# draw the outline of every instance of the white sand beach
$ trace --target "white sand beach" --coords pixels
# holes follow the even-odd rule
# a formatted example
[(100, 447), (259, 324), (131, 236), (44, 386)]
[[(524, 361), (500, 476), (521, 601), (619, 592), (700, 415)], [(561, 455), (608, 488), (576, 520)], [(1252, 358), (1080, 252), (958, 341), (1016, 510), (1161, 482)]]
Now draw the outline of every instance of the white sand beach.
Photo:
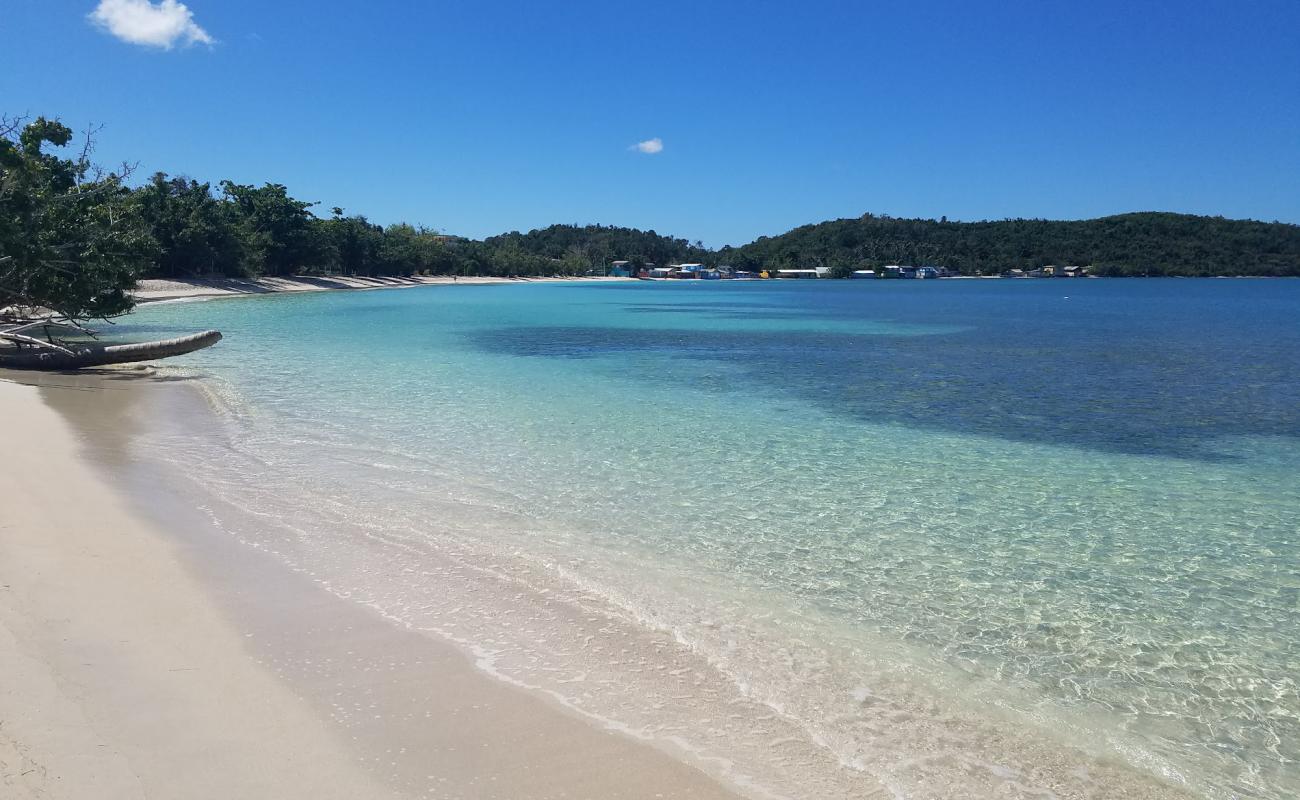
[(638, 741), (593, 726), (540, 697), (492, 680), (451, 647), (390, 625), (357, 605), (337, 599), (264, 556), (217, 537), (185, 517), (186, 498), (175, 498), (172, 530), (153, 522), (166, 508), (147, 514), (103, 475), (130, 467), (129, 427), (160, 384), (48, 375), (41, 389), (15, 384), (16, 374), (0, 382), (0, 415), (7, 421), (6, 458), (0, 461), (0, 794), (6, 798), (352, 798), (421, 797), (718, 798), (735, 796), (704, 773)]

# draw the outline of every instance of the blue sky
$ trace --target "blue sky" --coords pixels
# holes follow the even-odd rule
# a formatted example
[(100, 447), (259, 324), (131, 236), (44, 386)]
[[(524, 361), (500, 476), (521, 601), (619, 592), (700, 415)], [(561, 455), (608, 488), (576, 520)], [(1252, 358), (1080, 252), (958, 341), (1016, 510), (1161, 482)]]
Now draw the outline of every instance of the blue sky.
[[(1167, 210), (1300, 223), (1300, 1), (1180, 2), (720, 2), (564, 3), (188, 0), (148, 15), (147, 0), (110, 0), (102, 25), (90, 20), (100, 0), (1, 0), (0, 112), (57, 115), (70, 124), (103, 123), (97, 159), (209, 180), (285, 183), (294, 195), (388, 223), (402, 220), (474, 237), (565, 222), (631, 225), (721, 246), (830, 218), (876, 213), (970, 220), (1015, 217), (1083, 218), (1134, 210)], [(633, 145), (659, 139), (663, 150), (644, 154)]]

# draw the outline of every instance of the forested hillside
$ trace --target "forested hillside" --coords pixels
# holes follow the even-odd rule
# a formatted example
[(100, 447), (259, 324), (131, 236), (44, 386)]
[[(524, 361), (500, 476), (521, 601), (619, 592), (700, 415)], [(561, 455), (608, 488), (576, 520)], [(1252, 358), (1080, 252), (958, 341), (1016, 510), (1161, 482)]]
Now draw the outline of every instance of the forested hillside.
[(307, 272), (356, 275), (435, 274), (501, 275), (583, 274), (615, 260), (663, 263), (714, 257), (700, 245), (634, 229), (595, 225), (584, 226), (556, 225), (526, 233), (513, 232), (476, 241), (405, 223), (382, 226), (336, 207), (319, 216), (313, 204), (293, 198), (282, 184), (267, 184), (259, 187), (223, 181), (219, 188), (187, 178), (174, 178), (160, 173), (133, 192), (139, 211), (159, 244), (156, 256), (145, 268), (146, 276), (177, 277), (214, 274), (246, 277)]
[(1090, 266), (1097, 275), (1300, 275), (1300, 226), (1148, 211), (1080, 221), (1057, 221), (1022, 219), (981, 222), (960, 222), (894, 218), (870, 215), (803, 226), (776, 237), (763, 237), (740, 248), (725, 248), (720, 254), (723, 261), (741, 267), (826, 266), (839, 273), (891, 264), (932, 265), (949, 267), (965, 274), (996, 274), (1011, 268), (1028, 269), (1051, 264)]
[(643, 231), (633, 228), (598, 225), (554, 225), (524, 234), (516, 232), (487, 238), (485, 244), (493, 248), (515, 246), (526, 252), (552, 259), (576, 259), (583, 264), (599, 265), (615, 260), (627, 260), (639, 267), (649, 263), (664, 265), (669, 263), (714, 261), (718, 257), (700, 242), (692, 243), (684, 239), (662, 236), (653, 231)]

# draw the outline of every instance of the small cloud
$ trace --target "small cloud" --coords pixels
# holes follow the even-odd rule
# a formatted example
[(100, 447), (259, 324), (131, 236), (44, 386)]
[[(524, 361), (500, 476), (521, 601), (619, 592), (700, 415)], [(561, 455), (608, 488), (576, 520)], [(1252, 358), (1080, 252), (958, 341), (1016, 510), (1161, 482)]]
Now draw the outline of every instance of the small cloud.
[(87, 16), (91, 22), (120, 40), (131, 44), (170, 49), (179, 42), (189, 45), (196, 43), (211, 45), (215, 41), (204, 29), (194, 22), (193, 15), (186, 5), (175, 0), (161, 0), (157, 3), (146, 0), (101, 0), (95, 10)]
[(660, 138), (657, 137), (632, 145), (629, 149), (645, 154), (655, 154), (660, 153), (663, 149), (663, 143)]

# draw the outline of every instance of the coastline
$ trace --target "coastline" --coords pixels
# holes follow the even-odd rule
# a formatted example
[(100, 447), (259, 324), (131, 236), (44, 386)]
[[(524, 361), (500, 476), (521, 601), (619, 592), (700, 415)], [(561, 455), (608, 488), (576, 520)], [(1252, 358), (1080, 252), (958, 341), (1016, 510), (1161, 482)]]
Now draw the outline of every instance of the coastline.
[(637, 279), (616, 277), (545, 277), (507, 278), (484, 276), (470, 276), (455, 278), (448, 276), (375, 277), (355, 276), (332, 276), (324, 277), (294, 276), (290, 277), (268, 277), (253, 279), (180, 279), (176, 280), (148, 279), (139, 281), (137, 287), (132, 293), (138, 303), (191, 299), (204, 299), (301, 292), (376, 290), (380, 289), (411, 288), (434, 285), (487, 285), (578, 281), (587, 282), (629, 282)]
[[(607, 276), (536, 277), (508, 278), (485, 276), (467, 276), (453, 279), (449, 276), (374, 277), (356, 276), (336, 276), (322, 277), (295, 276), (249, 279), (141, 279), (132, 294), (138, 304), (191, 300), (204, 300), (290, 293), (334, 291), (356, 291), (462, 285), (513, 285), (529, 283), (610, 282), (637, 282), (644, 279)], [(960, 275), (939, 279), (944, 281), (1039, 280), (1045, 279), (1008, 278), (998, 275), (975, 276)], [(1209, 279), (1260, 279), (1280, 276), (1194, 276)], [(1191, 277), (1187, 276), (1148, 276), (1153, 279)], [(1126, 276), (1122, 279), (1139, 279), (1144, 276)], [(1087, 276), (1089, 280), (1103, 276)], [(667, 279), (648, 279), (658, 281)]]
[(7, 496), (23, 500), (0, 505), (0, 661), (7, 679), (0, 689), (0, 783), (7, 797), (518, 797), (737, 797), (709, 775), (645, 743), (592, 725), (536, 694), (493, 680), (451, 645), (397, 627), (364, 607), (333, 596), (265, 554), (242, 546), (205, 525), (190, 499), (157, 497), (150, 508), (120, 482), (137, 466), (128, 446), (133, 426), (158, 403), (195, 403), (187, 386), (163, 386), (144, 369), (89, 376), (46, 376), (43, 390), (0, 381), (0, 407), (14, 432), (0, 474)]

